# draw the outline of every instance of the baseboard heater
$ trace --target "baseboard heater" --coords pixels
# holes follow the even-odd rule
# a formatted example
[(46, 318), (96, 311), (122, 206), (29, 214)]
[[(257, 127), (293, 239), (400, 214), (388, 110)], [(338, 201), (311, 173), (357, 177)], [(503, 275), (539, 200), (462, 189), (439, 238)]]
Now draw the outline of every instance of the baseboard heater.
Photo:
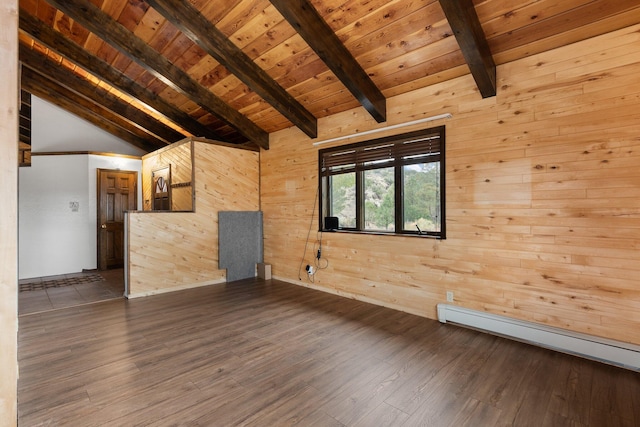
[(438, 320), (443, 323), (451, 323), (476, 329), (555, 350), (595, 360), (632, 370), (640, 371), (640, 346), (622, 342), (574, 332), (563, 329), (543, 325), (532, 322), (518, 320), (507, 317), (445, 304), (437, 304)]

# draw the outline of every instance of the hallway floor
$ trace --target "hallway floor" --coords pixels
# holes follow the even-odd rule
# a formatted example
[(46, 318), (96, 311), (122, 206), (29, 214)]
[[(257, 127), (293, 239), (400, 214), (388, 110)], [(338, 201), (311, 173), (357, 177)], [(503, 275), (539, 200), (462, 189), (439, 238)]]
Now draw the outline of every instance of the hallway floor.
[(19, 288), (18, 311), (20, 316), (30, 314), (98, 302), (113, 299), (123, 298), (124, 292), (124, 273), (122, 268), (113, 270), (84, 272), (36, 278), (24, 279), (19, 281)]

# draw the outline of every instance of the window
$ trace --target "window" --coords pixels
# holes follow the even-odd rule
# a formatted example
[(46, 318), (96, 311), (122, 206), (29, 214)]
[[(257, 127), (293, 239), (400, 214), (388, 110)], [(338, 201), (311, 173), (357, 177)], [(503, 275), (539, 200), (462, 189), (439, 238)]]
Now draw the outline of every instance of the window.
[(170, 184), (171, 180), (171, 173), (170, 166), (169, 166), (152, 171), (153, 201), (152, 209), (160, 211), (171, 211), (171, 188)]
[(325, 217), (337, 217), (340, 230), (358, 232), (428, 236), (445, 239), (444, 148), (444, 126), (353, 144), (319, 150), (320, 204), (320, 229)]

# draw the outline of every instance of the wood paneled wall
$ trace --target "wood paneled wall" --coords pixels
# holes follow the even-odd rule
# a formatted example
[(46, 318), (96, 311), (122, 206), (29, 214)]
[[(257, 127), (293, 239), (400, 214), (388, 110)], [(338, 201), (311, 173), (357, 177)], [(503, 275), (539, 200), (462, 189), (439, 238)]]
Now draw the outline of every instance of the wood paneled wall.
[(17, 400), (16, 387), (18, 374), (17, 357), (17, 330), (18, 318), (17, 314), (18, 276), (18, 203), (17, 199), (18, 189), (18, 144), (19, 138), (18, 127), (19, 119), (18, 48), (18, 2), (14, 0), (0, 2), (0, 77), (0, 142), (0, 318), (0, 426), (13, 426), (17, 424)]
[[(134, 296), (145, 295), (224, 281), (226, 271), (218, 269), (218, 212), (222, 210), (259, 210), (259, 153), (197, 141), (193, 141), (195, 212), (138, 212), (129, 214), (129, 295)], [(156, 159), (152, 155), (143, 157), (143, 174), (149, 174)], [(191, 158), (191, 150), (184, 150), (192, 144), (184, 143), (176, 147), (182, 155)], [(165, 150), (159, 154), (166, 156), (170, 150)]]
[[(436, 318), (436, 303), (445, 302), (446, 291), (454, 292), (454, 304), (628, 342), (640, 344), (640, 102), (640, 26), (635, 26), (498, 67), (498, 96), (482, 100), (469, 75), (388, 100), (388, 125), (448, 112), (454, 117), (431, 124), (446, 125), (447, 239), (442, 241), (411, 237), (324, 233), (322, 254), (329, 262), (328, 268), (317, 273), (311, 284), (303, 266), (313, 262), (317, 225), (317, 147), (295, 127), (271, 135), (271, 149), (261, 154), (261, 198), (265, 221), (265, 262), (271, 263), (274, 277), (429, 317)], [(320, 140), (374, 128), (375, 124), (361, 108), (319, 120)], [(312, 227), (305, 259), (302, 259), (310, 223)]]
[(173, 144), (165, 148), (143, 156), (142, 184), (143, 206), (143, 210), (152, 210), (153, 188), (152, 172), (169, 166), (171, 171), (170, 185), (179, 187), (171, 189), (171, 211), (190, 211), (194, 209), (193, 190), (193, 175), (192, 142), (190, 138)]

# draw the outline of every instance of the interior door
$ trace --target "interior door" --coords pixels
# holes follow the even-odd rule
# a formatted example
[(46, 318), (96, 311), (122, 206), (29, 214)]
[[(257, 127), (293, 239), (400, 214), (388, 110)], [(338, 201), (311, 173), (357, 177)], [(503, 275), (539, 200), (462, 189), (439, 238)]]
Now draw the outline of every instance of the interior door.
[(124, 263), (124, 212), (137, 209), (137, 171), (127, 171), (98, 169), (98, 228), (97, 233), (98, 239), (98, 269), (103, 270), (122, 267)]

